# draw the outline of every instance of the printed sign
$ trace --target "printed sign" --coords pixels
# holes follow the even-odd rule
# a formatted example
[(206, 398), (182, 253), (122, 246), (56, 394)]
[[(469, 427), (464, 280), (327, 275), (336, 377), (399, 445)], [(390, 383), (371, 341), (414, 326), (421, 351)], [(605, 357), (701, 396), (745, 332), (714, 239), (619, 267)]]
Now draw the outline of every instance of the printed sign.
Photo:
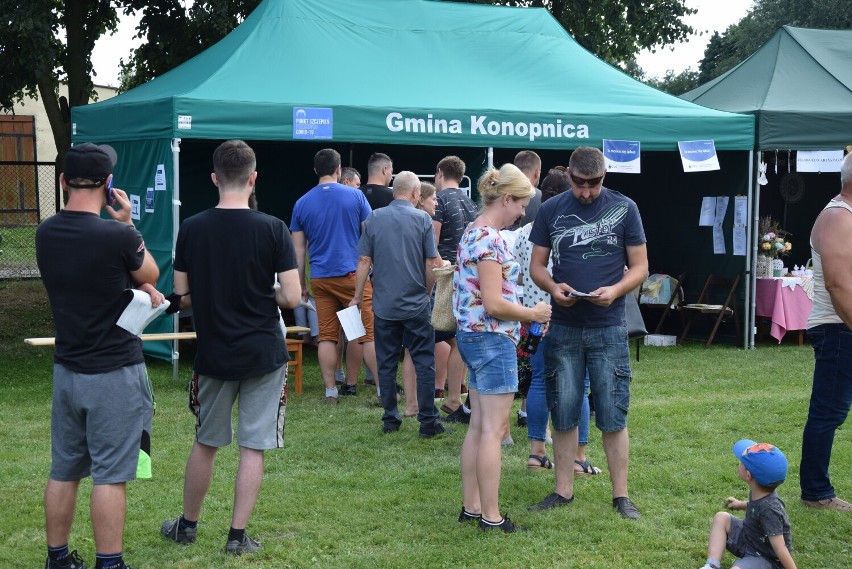
[(162, 191), (166, 190), (166, 179), (165, 168), (164, 164), (158, 164), (156, 169), (155, 180), (155, 191)]
[(294, 107), (293, 112), (293, 139), (308, 140), (329, 140), (333, 139), (333, 109), (329, 108)]
[(154, 188), (152, 187), (147, 188), (145, 209), (146, 213), (154, 213)]
[(137, 220), (141, 220), (141, 199), (139, 195), (129, 194), (131, 209), (131, 219)]
[(678, 145), (683, 166), (684, 172), (696, 172), (703, 171), (720, 170), (720, 168), (713, 140), (702, 140), (698, 141), (679, 141)]
[(190, 130), (192, 127), (191, 123), (192, 123), (192, 115), (178, 115), (178, 129), (183, 130)]
[(606, 168), (608, 172), (614, 172), (640, 174), (640, 166), (640, 141), (609, 140), (603, 139), (603, 152), (606, 162)]
[(798, 172), (815, 172), (819, 173), (826, 172), (840, 172), (843, 159), (843, 150), (838, 150), (834, 151), (797, 151), (796, 168)]

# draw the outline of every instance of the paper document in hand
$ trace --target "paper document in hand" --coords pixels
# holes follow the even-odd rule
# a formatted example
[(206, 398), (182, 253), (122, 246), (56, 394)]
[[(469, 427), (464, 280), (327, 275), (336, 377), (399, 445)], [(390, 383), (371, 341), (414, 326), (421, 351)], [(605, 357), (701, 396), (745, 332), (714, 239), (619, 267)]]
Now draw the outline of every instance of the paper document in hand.
[(149, 294), (143, 291), (136, 289), (128, 289), (123, 293), (128, 299), (128, 304), (122, 313), (118, 320), (117, 325), (137, 336), (141, 334), (147, 325), (168, 308), (170, 301), (165, 301), (155, 308), (151, 307), (151, 298)]
[(582, 297), (592, 298), (596, 298), (600, 296), (601, 295), (581, 292), (576, 290), (572, 290), (569, 294), (569, 296), (573, 297), (584, 298)]

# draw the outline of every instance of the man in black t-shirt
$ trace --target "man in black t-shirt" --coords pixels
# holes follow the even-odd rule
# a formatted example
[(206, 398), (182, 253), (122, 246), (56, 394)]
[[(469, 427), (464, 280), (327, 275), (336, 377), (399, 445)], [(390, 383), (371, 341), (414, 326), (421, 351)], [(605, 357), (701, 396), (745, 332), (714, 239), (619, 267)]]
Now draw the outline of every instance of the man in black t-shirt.
[[(69, 196), (65, 208), (39, 225), (36, 234), (37, 263), (49, 298), (56, 330), (56, 343), (51, 428), (51, 471), (44, 497), (48, 554), (46, 569), (86, 567), (76, 550), (69, 552), (68, 543), (80, 480), (91, 475), (93, 483), (90, 505), (98, 566), (125, 568), (122, 556), (127, 481), (135, 479), (140, 455), (140, 441), (149, 446), (153, 403), (139, 337), (115, 325), (129, 298), (127, 290), (135, 287), (149, 294), (154, 307), (165, 299), (154, 287), (160, 271), (130, 219), (131, 204), (125, 191), (111, 188), (113, 168), (118, 158), (111, 146), (88, 144), (74, 146), (67, 153), (59, 183)], [(112, 220), (98, 216), (103, 209)]]
[(219, 205), (186, 219), (179, 229), (174, 266), (174, 297), (180, 297), (182, 307), (192, 306), (198, 339), (194, 378), (191, 385), (191, 405), (197, 417), (196, 440), (187, 462), (182, 515), (161, 524), (162, 536), (181, 544), (195, 542), (200, 511), (212, 474), (217, 450), (232, 441), (231, 417), (234, 404), (239, 401), (237, 437), (240, 453), (231, 526), (224, 551), (236, 555), (257, 551), (261, 544), (247, 535), (245, 529), (256, 501), (263, 475), (263, 450), (283, 447), (286, 392), (287, 351), (279, 320), (279, 307), (294, 308), (299, 304), (301, 293), (295, 253), (287, 226), (280, 220), (248, 207), (257, 176), (255, 153), (244, 141), (227, 141), (215, 150), (213, 181), (219, 192)]
[(394, 200), (392, 191), (389, 186), (393, 176), (393, 163), (389, 156), (382, 153), (374, 153), (369, 157), (367, 168), (367, 183), (359, 187), (366, 196), (372, 211), (388, 205)]

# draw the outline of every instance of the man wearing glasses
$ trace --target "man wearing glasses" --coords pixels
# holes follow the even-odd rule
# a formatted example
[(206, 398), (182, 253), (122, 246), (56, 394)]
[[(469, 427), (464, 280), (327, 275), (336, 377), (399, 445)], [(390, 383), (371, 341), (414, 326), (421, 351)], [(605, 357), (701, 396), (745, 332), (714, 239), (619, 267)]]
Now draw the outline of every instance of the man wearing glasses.
[[(629, 439), (627, 428), (631, 374), (625, 316), (624, 296), (641, 284), (648, 274), (646, 240), (637, 205), (627, 197), (602, 185), (606, 171), (603, 154), (595, 147), (579, 147), (572, 153), (568, 169), (572, 189), (546, 201), (539, 210), (529, 238), (533, 245), (530, 270), (533, 281), (553, 298), (553, 318), (543, 344), (548, 401), (552, 413), (556, 477), (556, 490), (529, 510), (545, 510), (573, 502), (574, 461), (578, 443), (578, 426), (583, 397), (585, 371), (588, 367), (595, 408), (595, 422), (601, 433), (612, 483), (613, 506), (624, 518), (637, 519), (641, 513), (628, 496), (627, 485)], [(552, 251), (553, 275), (546, 268)]]

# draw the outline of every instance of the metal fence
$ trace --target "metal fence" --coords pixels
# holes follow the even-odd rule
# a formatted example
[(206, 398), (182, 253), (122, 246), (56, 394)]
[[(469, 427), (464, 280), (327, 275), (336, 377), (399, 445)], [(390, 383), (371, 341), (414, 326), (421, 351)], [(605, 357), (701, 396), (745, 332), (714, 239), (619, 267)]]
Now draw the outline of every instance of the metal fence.
[(12, 162), (0, 161), (0, 278), (22, 278), (39, 276), (35, 253), (35, 231), (40, 222), (59, 211), (59, 195), (55, 164), (51, 162)]

